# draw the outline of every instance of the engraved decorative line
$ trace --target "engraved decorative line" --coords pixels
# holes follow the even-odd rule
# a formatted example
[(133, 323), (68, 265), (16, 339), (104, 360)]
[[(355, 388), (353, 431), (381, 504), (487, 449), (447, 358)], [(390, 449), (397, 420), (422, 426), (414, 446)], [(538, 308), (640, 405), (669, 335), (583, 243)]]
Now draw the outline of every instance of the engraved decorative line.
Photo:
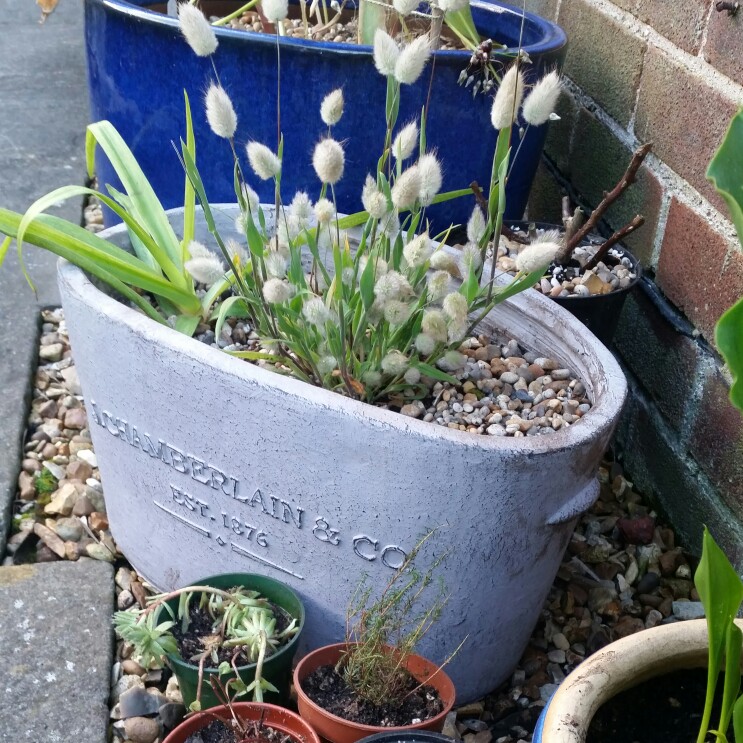
[(304, 577), (290, 570), (268, 560), (244, 548), (233, 543), (231, 543), (232, 550), (240, 554), (256, 560), (260, 562), (292, 576), (300, 580), (304, 580)]
[(183, 523), (208, 537), (211, 537), (210, 531), (190, 521), (179, 514), (169, 509), (156, 501), (153, 501), (154, 505)]

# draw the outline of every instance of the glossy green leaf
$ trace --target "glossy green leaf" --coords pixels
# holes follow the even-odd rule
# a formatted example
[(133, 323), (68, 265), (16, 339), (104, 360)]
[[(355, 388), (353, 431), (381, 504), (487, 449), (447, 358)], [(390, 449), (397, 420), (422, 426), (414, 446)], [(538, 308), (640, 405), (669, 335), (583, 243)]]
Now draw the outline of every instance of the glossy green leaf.
[(709, 638), (707, 691), (704, 710), (698, 738), (698, 743), (703, 743), (710, 724), (713, 700), (729, 630), (743, 599), (743, 583), (723, 552), (717, 545), (706, 527), (704, 528), (702, 557), (694, 577), (695, 585), (705, 610)]
[(424, 375), (440, 381), (448, 382), (452, 384), (457, 384), (458, 380), (454, 377), (442, 371), (435, 367), (424, 362), (417, 362), (413, 365)]
[[(743, 108), (731, 121), (724, 139), (708, 168), (707, 177), (727, 204), (740, 241), (743, 247)], [(721, 317), (715, 330), (715, 341), (733, 376), (730, 397), (734, 405), (743, 412), (743, 297)]]
[(718, 727), (723, 734), (727, 732), (732, 717), (734, 705), (739, 695), (741, 684), (740, 664), (743, 639), (743, 634), (733, 620), (728, 627), (725, 646), (725, 671), (722, 706), (720, 714), (720, 723)]
[(743, 741), (743, 696), (736, 701), (733, 710), (733, 722), (734, 736), (736, 741)]
[(239, 317), (243, 318), (247, 316), (248, 307), (244, 299), (239, 296), (233, 296), (226, 299), (220, 306), (215, 329), (215, 336), (219, 338), (224, 324), (229, 317)]

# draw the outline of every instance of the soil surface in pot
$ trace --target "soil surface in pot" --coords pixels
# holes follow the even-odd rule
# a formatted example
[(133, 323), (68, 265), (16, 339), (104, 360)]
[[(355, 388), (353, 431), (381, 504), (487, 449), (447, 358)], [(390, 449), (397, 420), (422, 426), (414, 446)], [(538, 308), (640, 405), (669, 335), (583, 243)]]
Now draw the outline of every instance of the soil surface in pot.
[(413, 676), (409, 677), (408, 687), (409, 693), (399, 707), (392, 704), (377, 706), (360, 698), (330, 664), (318, 668), (306, 677), (302, 684), (302, 689), (312, 701), (329, 713), (346, 720), (361, 724), (382, 727), (398, 727), (411, 725), (431, 718), (442, 712), (444, 705), (436, 690), (428, 685), (419, 688), (419, 683)]
[[(691, 669), (674, 672), (652, 679), (621, 693), (602, 706), (593, 719), (585, 743), (696, 743), (705, 699), (707, 674), (706, 669)], [(718, 684), (716, 705), (712, 717), (713, 727), (718, 719), (722, 685), (722, 677)], [(731, 729), (728, 740), (733, 741)]]
[[(293, 4), (289, 9), (289, 15), (285, 23), (285, 36), (316, 41), (354, 44), (358, 44), (358, 14), (352, 10), (343, 10), (339, 13), (328, 6), (328, 10), (327, 21), (324, 14), (319, 17), (315, 14), (310, 17), (308, 5), (307, 24), (304, 23), (299, 6)], [(261, 33), (275, 34), (275, 27), (262, 19), (259, 13), (254, 10), (250, 10), (224, 24), (224, 28)], [(200, 6), (212, 23), (237, 10), (244, 3), (221, 0), (206, 2), (201, 1)], [(456, 36), (448, 32), (445, 26), (441, 35), (441, 50), (464, 50), (463, 46)], [(406, 21), (409, 30), (417, 37), (431, 26), (429, 21), (409, 16)], [(167, 8), (165, 3), (154, 3), (147, 6), (150, 10), (165, 13)], [(396, 34), (396, 39), (399, 43), (404, 40), (401, 30)]]
[[(573, 253), (572, 260), (566, 265), (551, 264), (542, 280), (535, 285), (535, 289), (550, 297), (590, 296), (606, 294), (628, 288), (636, 277), (631, 261), (620, 248), (610, 248), (604, 261), (599, 261), (594, 268), (585, 268), (595, 254), (597, 247), (605, 241), (598, 237), (588, 239), (585, 245), (578, 246)], [(514, 276), (516, 272), (516, 256), (526, 247), (524, 243), (504, 237), (499, 248), (498, 268)], [(525, 233), (514, 227), (514, 233), (525, 238)], [(545, 230), (537, 229), (536, 236), (545, 235)]]
[[(184, 633), (180, 621), (176, 622), (172, 629), (172, 633), (176, 640), (181, 657), (187, 662), (198, 663), (198, 656), (203, 653), (206, 646), (214, 636), (214, 620), (205, 608), (191, 605), (189, 613), (189, 625)], [(270, 605), (276, 619), (276, 630), (279, 634), (290, 624), (291, 618), (284, 610), (274, 604)], [(224, 648), (220, 646), (217, 651), (219, 663), (226, 661), (230, 663), (235, 653), (235, 648)], [(243, 665), (251, 663), (242, 652), (237, 656), (237, 665)], [(208, 659), (206, 666), (210, 667), (218, 665)], [(272, 653), (269, 647), (265, 656), (269, 658)], [(289, 637), (284, 642), (293, 639)]]
[(184, 743), (296, 743), (294, 738), (267, 725), (263, 725), (256, 721), (252, 721), (247, 724), (244, 731), (237, 731), (221, 720), (216, 719), (205, 727), (188, 737)]

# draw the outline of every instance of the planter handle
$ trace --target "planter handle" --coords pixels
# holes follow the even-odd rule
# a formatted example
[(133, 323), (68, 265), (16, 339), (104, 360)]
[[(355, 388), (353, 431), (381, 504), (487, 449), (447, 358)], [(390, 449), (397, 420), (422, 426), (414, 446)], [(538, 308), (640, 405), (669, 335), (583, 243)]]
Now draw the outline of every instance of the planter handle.
[(551, 526), (557, 526), (571, 521), (579, 516), (591, 507), (598, 497), (599, 491), (599, 483), (597, 478), (594, 478), (569, 501), (561, 506), (554, 514), (545, 521), (546, 525)]

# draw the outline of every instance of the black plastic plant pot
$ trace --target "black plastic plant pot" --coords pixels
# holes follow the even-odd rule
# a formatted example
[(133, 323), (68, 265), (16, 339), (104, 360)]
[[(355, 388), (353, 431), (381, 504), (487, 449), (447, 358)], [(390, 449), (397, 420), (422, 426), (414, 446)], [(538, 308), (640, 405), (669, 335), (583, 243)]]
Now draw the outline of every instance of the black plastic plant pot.
[(620, 252), (632, 262), (631, 270), (636, 276), (626, 288), (613, 291), (607, 294), (584, 296), (557, 297), (552, 300), (562, 306), (587, 326), (607, 348), (611, 345), (617, 328), (623, 306), (629, 293), (633, 291), (641, 279), (642, 273), (642, 267), (638, 260), (628, 251), (622, 248)]
[(442, 734), (423, 730), (399, 731), (390, 730), (392, 731), (378, 733), (362, 739), (357, 743), (452, 743), (452, 738)]
[[(264, 702), (284, 704), (288, 699), (292, 673), (292, 663), (305, 621), (304, 605), (294, 591), (282, 582), (259, 574), (234, 573), (215, 576), (196, 581), (191, 585), (201, 585), (226, 590), (238, 586), (253, 590), (297, 620), (298, 631), (288, 643), (279, 647), (277, 652), (265, 658), (263, 666), (263, 678), (278, 688), (278, 694), (270, 692), (264, 693)], [(187, 661), (176, 655), (168, 655), (168, 661), (178, 680), (186, 708), (197, 698), (199, 670), (198, 665)], [(202, 710), (222, 704), (212, 690), (210, 679), (214, 675), (224, 683), (231, 677), (227, 674), (220, 676), (217, 668), (204, 667), (200, 701)], [(247, 685), (255, 679), (255, 664), (238, 666), (239, 676)], [(163, 607), (158, 610), (158, 623), (169, 620), (169, 614)], [(179, 598), (175, 598), (166, 603), (173, 611), (177, 611)], [(239, 701), (252, 701), (249, 697)]]
[[(642, 265), (627, 249), (620, 247), (614, 248), (631, 261), (631, 270), (636, 276), (626, 288), (613, 291), (607, 294), (584, 296), (574, 296), (551, 298), (557, 303), (565, 308), (585, 325), (608, 348), (613, 340), (624, 303), (629, 293), (633, 291), (642, 278)], [(562, 226), (547, 223), (519, 221), (507, 222), (512, 227), (526, 232), (532, 224), (539, 230), (563, 230)], [(595, 236), (590, 236), (583, 244), (587, 245), (595, 244)]]

